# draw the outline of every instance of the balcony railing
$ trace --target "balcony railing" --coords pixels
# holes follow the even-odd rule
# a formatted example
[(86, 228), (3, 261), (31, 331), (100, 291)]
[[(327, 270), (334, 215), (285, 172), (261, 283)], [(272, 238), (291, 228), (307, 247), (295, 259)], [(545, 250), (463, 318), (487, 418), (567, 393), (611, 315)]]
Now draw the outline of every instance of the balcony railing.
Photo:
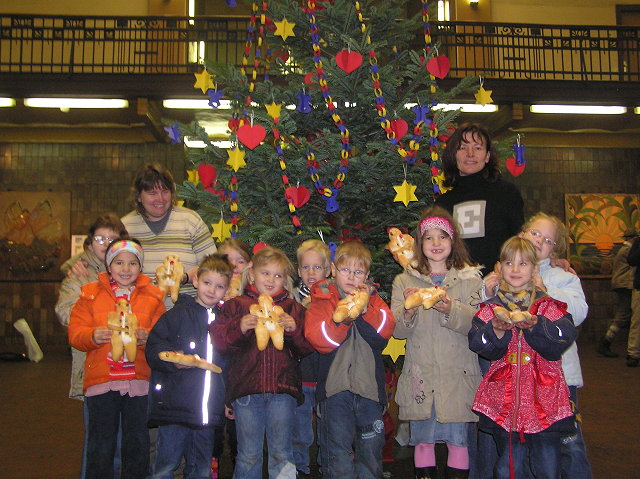
[[(240, 65), (246, 37), (247, 19), (224, 17), (94, 17), (14, 15), (0, 15), (0, 73), (97, 74), (144, 74), (187, 73), (193, 71), (201, 60), (198, 56), (202, 51), (209, 61)], [(441, 54), (446, 54), (451, 61), (451, 77), (457, 78), (469, 75), (483, 75), (488, 78), (523, 80), (568, 80), (634, 82), (640, 81), (639, 27), (567, 26), (456, 22), (433, 24), (432, 33)]]

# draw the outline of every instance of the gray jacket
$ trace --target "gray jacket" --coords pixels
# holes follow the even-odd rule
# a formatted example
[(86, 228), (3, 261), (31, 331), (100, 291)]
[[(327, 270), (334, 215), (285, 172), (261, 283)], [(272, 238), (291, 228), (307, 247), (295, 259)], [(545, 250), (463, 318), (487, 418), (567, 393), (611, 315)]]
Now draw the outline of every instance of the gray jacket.
[(627, 261), (627, 257), (632, 244), (633, 242), (625, 241), (617, 253), (613, 261), (611, 284), (611, 289), (633, 289), (634, 268), (629, 265)]
[(467, 335), (471, 327), (472, 319), (480, 302), (482, 284), (479, 267), (467, 267), (461, 270), (449, 270), (441, 286), (453, 300), (451, 313), (447, 316), (433, 309), (426, 310), (420, 306), (412, 318), (407, 321), (404, 315), (404, 290), (408, 288), (425, 288), (434, 286), (430, 277), (414, 271), (405, 272), (397, 276), (393, 283), (391, 309), (397, 320), (394, 336), (399, 339), (407, 338), (405, 362), (397, 385), (396, 400), (400, 408), (399, 417), (403, 420), (422, 420), (430, 418), (434, 401), (437, 420), (442, 423), (478, 421), (471, 409), (475, 394), (481, 379), (481, 374), (477, 355), (470, 350)]

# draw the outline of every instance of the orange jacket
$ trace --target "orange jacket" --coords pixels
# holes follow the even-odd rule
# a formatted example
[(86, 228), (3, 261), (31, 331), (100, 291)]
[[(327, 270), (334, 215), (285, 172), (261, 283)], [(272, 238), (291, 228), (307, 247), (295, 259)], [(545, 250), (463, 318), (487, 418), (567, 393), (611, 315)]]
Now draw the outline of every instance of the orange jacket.
[[(82, 287), (80, 296), (71, 312), (68, 334), (71, 346), (86, 352), (85, 371), (83, 390), (86, 391), (88, 387), (110, 381), (107, 356), (111, 349), (110, 343), (99, 345), (93, 341), (93, 332), (97, 327), (107, 327), (107, 316), (109, 312), (115, 311), (115, 296), (109, 283), (109, 277), (107, 273), (101, 273), (96, 282), (88, 283)], [(165, 312), (164, 297), (161, 291), (153, 284), (148, 276), (140, 274), (136, 281), (136, 286), (131, 295), (130, 302), (133, 314), (137, 317), (139, 327), (150, 331), (161, 315)], [(149, 380), (150, 374), (150, 369), (146, 361), (144, 352), (145, 346), (138, 346), (135, 362), (135, 379)]]

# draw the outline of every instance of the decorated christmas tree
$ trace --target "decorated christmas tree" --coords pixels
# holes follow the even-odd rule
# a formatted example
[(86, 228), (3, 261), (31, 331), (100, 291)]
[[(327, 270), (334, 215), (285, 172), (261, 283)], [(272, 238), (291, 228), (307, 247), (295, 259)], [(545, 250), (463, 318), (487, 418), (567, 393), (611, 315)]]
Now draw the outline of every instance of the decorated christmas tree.
[(373, 279), (388, 293), (393, 277), (401, 270), (385, 247), (389, 240), (387, 229), (394, 226), (412, 233), (420, 214), (441, 191), (440, 154), (458, 111), (446, 111), (438, 107), (477, 89), (477, 79), (468, 77), (451, 90), (441, 91), (437, 79), (446, 77), (450, 61), (439, 53), (433, 39), (428, 2), (422, 2), (420, 13), (407, 18), (409, 0), (362, 2), (343, 0), (309, 0), (303, 4), (288, 0), (253, 3), (242, 67), (206, 63), (193, 85), (208, 96), (213, 109), (224, 99), (232, 101), (229, 119), (231, 150), (215, 147), (199, 124), (167, 126), (170, 136), (177, 141), (180, 135), (196, 137), (207, 143), (205, 149), (188, 149), (187, 154), (192, 167), (187, 181), (179, 187), (179, 195), (186, 205), (197, 210), (206, 222), (212, 225), (214, 238), (220, 241), (231, 234), (252, 244), (263, 242), (282, 248), (295, 260), (295, 249), (304, 239), (321, 237), (329, 244), (357, 238), (374, 252)]

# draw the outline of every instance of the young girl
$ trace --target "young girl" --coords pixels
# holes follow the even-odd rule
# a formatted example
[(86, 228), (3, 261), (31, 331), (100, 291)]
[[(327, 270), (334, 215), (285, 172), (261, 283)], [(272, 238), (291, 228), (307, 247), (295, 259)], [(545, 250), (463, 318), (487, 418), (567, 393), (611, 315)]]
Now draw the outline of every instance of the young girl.
[[(536, 250), (530, 242), (520, 237), (511, 237), (502, 247), (498, 269), (501, 279), (497, 295), (483, 304), (475, 316), (469, 336), (470, 348), (491, 362), (489, 370), (482, 380), (474, 401), (473, 409), (480, 414), (480, 428), (492, 434), (497, 445), (499, 457), (494, 473), (496, 478), (526, 477), (528, 468), (536, 478), (560, 479), (560, 452), (562, 435), (573, 430), (573, 415), (569, 399), (569, 392), (562, 372), (561, 355), (574, 341), (577, 335), (571, 316), (565, 309), (565, 304), (550, 297), (535, 285), (535, 276), (538, 271)], [(505, 309), (508, 316), (513, 312), (528, 312), (524, 319), (505, 316)]]
[(218, 248), (218, 252), (227, 256), (234, 269), (230, 287), (225, 300), (228, 300), (241, 294), (247, 268), (251, 266), (251, 248), (246, 242), (233, 238), (227, 238), (222, 242)]
[[(162, 292), (152, 284), (150, 278), (141, 274), (143, 254), (140, 244), (134, 239), (119, 239), (108, 245), (105, 255), (106, 272), (99, 274), (98, 281), (83, 286), (80, 297), (72, 310), (69, 326), (69, 341), (72, 346), (87, 352), (85, 364), (84, 394), (89, 416), (87, 466), (86, 479), (113, 477), (113, 466), (118, 428), (122, 424), (122, 477), (146, 477), (149, 460), (149, 433), (147, 427), (147, 399), (150, 371), (145, 359), (144, 350), (149, 331), (165, 310)], [(116, 311), (116, 302), (122, 299), (128, 302), (130, 310), (137, 318), (138, 326), (135, 332), (137, 350), (134, 361), (129, 361), (125, 353), (117, 362), (112, 358), (111, 336), (120, 333), (107, 328), (108, 313)]]
[[(286, 255), (278, 248), (266, 247), (254, 255), (252, 265), (248, 270), (249, 282), (242, 295), (230, 300), (223, 305), (220, 318), (213, 323), (210, 329), (214, 344), (224, 353), (231, 355), (228, 371), (227, 404), (231, 403), (235, 415), (238, 446), (238, 453), (233, 479), (258, 479), (262, 477), (263, 438), (266, 432), (269, 455), (269, 478), (293, 479), (297, 475), (293, 459), (291, 432), (295, 407), (303, 401), (298, 365), (299, 359), (311, 353), (312, 349), (305, 339), (303, 330), (304, 308), (290, 297), (290, 292), (284, 287), (287, 280), (291, 281), (293, 267)], [(284, 329), (284, 346), (282, 350), (276, 349), (270, 340), (265, 350), (258, 349), (254, 332), (258, 318), (249, 312), (251, 305), (258, 303), (258, 298), (261, 294), (271, 296), (275, 304), (281, 306), (284, 311), (280, 316), (279, 323)]]
[[(482, 283), (478, 266), (471, 261), (452, 216), (442, 208), (432, 207), (425, 212), (416, 230), (415, 250), (419, 265), (416, 270), (407, 270), (396, 277), (393, 283), (392, 310), (397, 319), (394, 337), (407, 339), (405, 363), (397, 385), (396, 400), (400, 408), (399, 419), (410, 421), (410, 444), (415, 445), (414, 456), (417, 479), (436, 478), (436, 461), (434, 447), (436, 442), (446, 442), (448, 450), (447, 469), (449, 478), (468, 478), (469, 460), (467, 448), (469, 423), (477, 421), (477, 417), (471, 410), (472, 401), (481, 377), (477, 356), (469, 350), (467, 336), (479, 299)], [(442, 288), (447, 294), (429, 310), (421, 306), (405, 310), (404, 300), (420, 288), (430, 288), (435, 286)]]
[(212, 450), (216, 441), (224, 439), (215, 435), (215, 426), (223, 424), (224, 414), (225, 386), (222, 375), (201, 369), (163, 361), (158, 354), (167, 351), (175, 351), (198, 356), (223, 368), (226, 361), (209, 340), (209, 326), (219, 314), (219, 303), (227, 292), (233, 268), (224, 255), (214, 254), (205, 257), (198, 269), (194, 282), (197, 294), (195, 301), (190, 295), (181, 294), (174, 307), (160, 318), (150, 333), (145, 353), (152, 372), (151, 379), (149, 421), (151, 425), (158, 425), (157, 451), (153, 479), (172, 479), (184, 455), (185, 461), (184, 476), (192, 478), (203, 478), (209, 475)]

